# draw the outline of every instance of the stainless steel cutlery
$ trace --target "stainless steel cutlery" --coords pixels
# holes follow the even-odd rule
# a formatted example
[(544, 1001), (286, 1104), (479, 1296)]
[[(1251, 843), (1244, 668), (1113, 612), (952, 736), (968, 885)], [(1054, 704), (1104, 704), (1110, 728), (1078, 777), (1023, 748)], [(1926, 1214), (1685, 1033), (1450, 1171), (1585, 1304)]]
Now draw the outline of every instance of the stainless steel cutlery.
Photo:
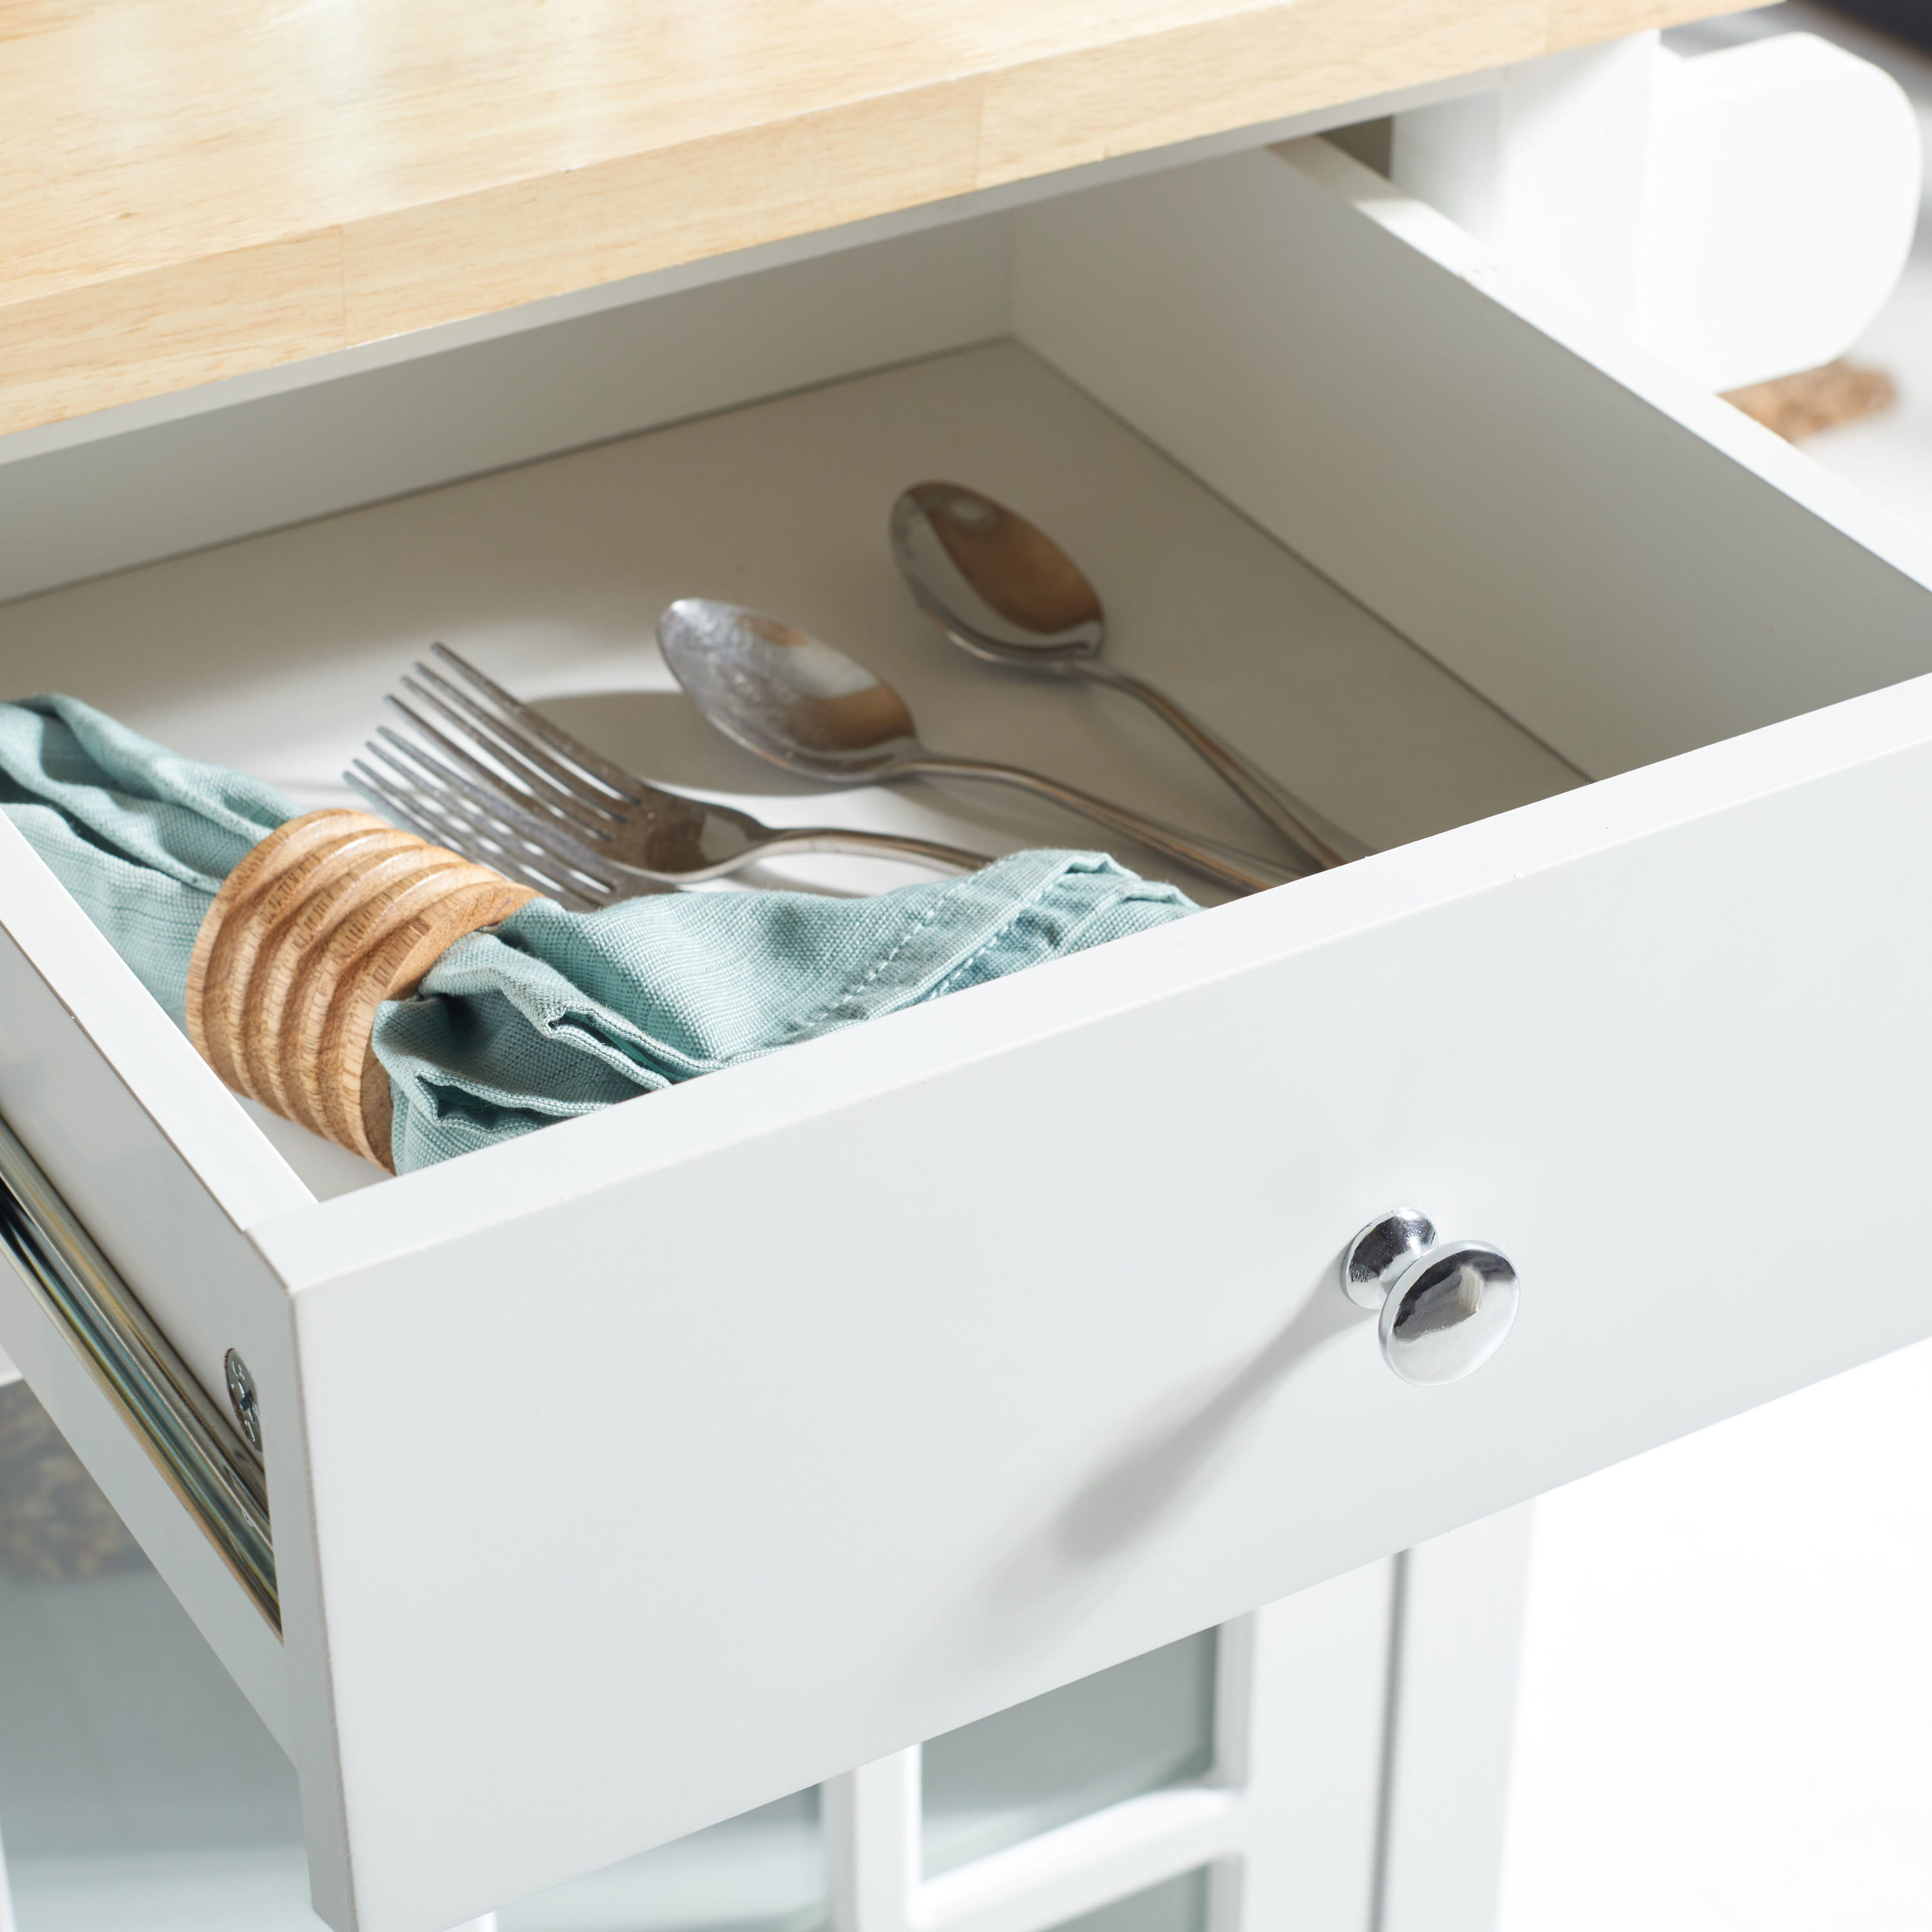
[[(739, 744), (793, 772), (826, 783), (885, 782), (913, 777), (981, 781), (1028, 791), (1232, 889), (1252, 892), (1365, 854), (1369, 848), (1306, 805), (1154, 685), (1100, 662), (1106, 626), (1098, 593), (1064, 551), (1035, 526), (982, 494), (950, 482), (927, 482), (902, 493), (890, 520), (893, 556), (920, 608), (952, 640), (976, 657), (1050, 674), (1077, 676), (1134, 697), (1178, 734), (1279, 837), (1288, 857), (1264, 859), (1021, 766), (928, 749), (898, 692), (856, 658), (803, 631), (742, 607), (706, 599), (680, 599), (659, 617), (658, 640), (671, 671), (712, 724)], [(440, 643), (387, 700), (398, 722), (380, 727), (345, 776), (369, 802), (415, 831), (578, 908), (712, 880), (784, 853), (838, 853), (908, 858), (955, 872), (984, 866), (985, 855), (917, 838), (844, 827), (772, 828), (742, 811), (661, 788), (604, 758)]]
[(1234, 850), (1032, 771), (981, 759), (932, 752), (919, 740), (911, 715), (898, 692), (868, 668), (826, 641), (764, 614), (710, 599), (683, 599), (670, 605), (658, 620), (659, 644), (674, 675), (713, 724), (739, 744), (791, 772), (825, 782), (887, 782), (914, 777), (980, 779), (1032, 792), (1240, 891), (1260, 890), (1315, 868), (1309, 863), (1292, 867)]
[(728, 874), (768, 856), (806, 851), (908, 857), (956, 872), (985, 865), (986, 855), (911, 837), (837, 827), (771, 828), (743, 812), (658, 788), (608, 760), (503, 688), (454, 651), (439, 643), (388, 703), (406, 728), (382, 727), (346, 776), (370, 802), (416, 832), (580, 908)]
[(903, 491), (890, 513), (890, 536), (894, 558), (918, 605), (951, 640), (975, 657), (1040, 674), (1083, 680), (1134, 698), (1178, 734), (1312, 870), (1365, 856), (1370, 849), (1295, 796), (1155, 685), (1101, 661), (1107, 628), (1099, 593), (1064, 548), (1030, 521), (983, 494), (956, 483), (929, 481)]

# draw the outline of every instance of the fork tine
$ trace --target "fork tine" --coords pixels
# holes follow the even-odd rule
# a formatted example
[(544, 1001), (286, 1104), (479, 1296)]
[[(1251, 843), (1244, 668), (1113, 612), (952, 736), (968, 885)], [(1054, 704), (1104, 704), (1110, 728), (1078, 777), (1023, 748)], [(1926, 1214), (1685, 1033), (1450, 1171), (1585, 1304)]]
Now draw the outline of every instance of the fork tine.
[(394, 788), (357, 760), (352, 760), (344, 775), (344, 781), (381, 812), (400, 822), (403, 829), (413, 832), (431, 843), (447, 845), (452, 842), (446, 828), (433, 822), (434, 810), (418, 811), (399, 789)]
[(418, 816), (427, 817), (438, 829), (437, 836), (487, 841), (495, 848), (526, 857), (531, 850), (500, 818), (478, 807), (452, 788), (442, 788), (436, 776), (414, 767), (381, 743), (372, 741), (364, 747), (364, 756), (387, 768), (376, 775), (393, 788), (406, 788), (402, 794), (412, 802)]
[(638, 802), (650, 802), (648, 793), (639, 791), (637, 776), (593, 752), (590, 748), (508, 692), (446, 644), (437, 640), (430, 645), (431, 652), (475, 686), (512, 718), (613, 791)]
[[(422, 773), (427, 773), (434, 788), (446, 796), (459, 795), (542, 849), (548, 849), (560, 838), (590, 857), (595, 849), (589, 832), (559, 825), (544, 809), (531, 810), (532, 802), (518, 796), (506, 782), (483, 770), (475, 780), (438, 758), (434, 752), (388, 727), (382, 725), (367, 748), (372, 754), (400, 753), (420, 770), (416, 782), (422, 783)], [(389, 754), (386, 761), (395, 766), (396, 757)]]
[(373, 742), (364, 747), (364, 755), (387, 768), (380, 772), (368, 765), (359, 768), (366, 778), (385, 786), (389, 796), (399, 801), (430, 828), (428, 835), (448, 842), (456, 841), (487, 844), (494, 852), (522, 857), (513, 833), (452, 791), (438, 791), (434, 780), (390, 753), (386, 747)]
[(569, 868), (536, 858), (508, 842), (498, 832), (447, 808), (446, 800), (431, 804), (421, 791), (404, 795), (370, 772), (359, 778), (352, 772), (351, 782), (441, 844), (446, 845), (576, 910), (595, 910), (616, 896), (610, 889), (577, 876)]
[(497, 825), (508, 829), (520, 842), (550, 862), (564, 864), (612, 897), (622, 896), (620, 884), (598, 869), (596, 855), (581, 842), (494, 791), (478, 785), (408, 740), (384, 726), (365, 748), (367, 752), (412, 781), (418, 790), (424, 789), (423, 778), (396, 755), (400, 752), (430, 776), (428, 787), (453, 808), (460, 805), (471, 820), (480, 818), (494, 832)]
[(388, 818), (428, 841), (482, 862), (509, 870), (506, 856), (496, 843), (471, 827), (454, 822), (437, 803), (418, 790), (406, 792), (358, 760), (352, 760), (344, 775), (347, 783)]
[(628, 805), (640, 802), (634, 795), (620, 797), (556, 758), (512, 720), (506, 720), (488, 710), (425, 664), (419, 663), (400, 680), (405, 691), (431, 705), (464, 735), (484, 744), (494, 754), (514, 761), (518, 769), (544, 774), (574, 802), (615, 815)]
[[(487, 737), (479, 740), (482, 748), (496, 757), (502, 769), (494, 769), (419, 714), (401, 698), (390, 694), (384, 703), (407, 720), (414, 730), (454, 758), (484, 784), (510, 792), (521, 785), (528, 796), (519, 796), (519, 802), (536, 806), (554, 815), (564, 816), (579, 836), (609, 838), (610, 829), (621, 822), (613, 808), (617, 802), (608, 800), (595, 811), (574, 795), (549, 784), (541, 770), (531, 766), (515, 751)], [(403, 681), (406, 688), (434, 706), (474, 741), (478, 736), (473, 728), (406, 676)]]
[(434, 796), (417, 784), (406, 789), (358, 762), (346, 774), (350, 782), (413, 830), (579, 910), (594, 909), (616, 896), (611, 890), (553, 862), (536, 860), (501, 831), (458, 808), (458, 802)]
[(500, 839), (440, 810), (419, 790), (408, 796), (360, 764), (352, 762), (344, 778), (364, 798), (404, 826), (437, 844), (447, 846), (482, 863), (491, 866), (511, 879), (580, 910), (593, 910), (608, 899), (594, 898), (561, 878), (553, 879), (532, 868)]

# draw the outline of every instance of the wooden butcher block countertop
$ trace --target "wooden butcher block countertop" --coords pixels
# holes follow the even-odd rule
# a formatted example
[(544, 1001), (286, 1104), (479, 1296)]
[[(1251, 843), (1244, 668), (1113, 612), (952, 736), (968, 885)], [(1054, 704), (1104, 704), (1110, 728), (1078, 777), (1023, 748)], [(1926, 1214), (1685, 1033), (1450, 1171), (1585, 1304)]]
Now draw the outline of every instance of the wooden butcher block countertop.
[(1016, 180), (1493, 67), (1722, 9), (1723, 0), (0, 0), (0, 434)]

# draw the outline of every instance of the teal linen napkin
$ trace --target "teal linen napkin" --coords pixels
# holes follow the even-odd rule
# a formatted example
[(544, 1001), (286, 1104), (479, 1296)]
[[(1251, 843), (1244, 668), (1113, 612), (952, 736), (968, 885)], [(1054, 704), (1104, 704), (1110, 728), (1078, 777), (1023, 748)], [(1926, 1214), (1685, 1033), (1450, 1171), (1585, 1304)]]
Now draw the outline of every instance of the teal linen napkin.
[[(449, 949), (410, 1000), (385, 1004), (376, 1020), (374, 1048), (392, 1080), (398, 1172), (416, 1168), (1183, 916), (1196, 908), (1174, 887), (1143, 880), (1100, 853), (1030, 850), (964, 877), (849, 901), (800, 892), (702, 892), (658, 895), (580, 914), (542, 898)], [(224, 768), (179, 757), (74, 698), (53, 695), (0, 706), (0, 806), (177, 1023), (185, 1025), (185, 980), (196, 934), (220, 883), (251, 846), (296, 812), (272, 788)]]
[(224, 878), (251, 847), (296, 813), (273, 788), (224, 768), (179, 757), (76, 699), (51, 695), (0, 706), (0, 810), (4, 810), (177, 1024), (185, 1028), (185, 983), (189, 958), (202, 918)]

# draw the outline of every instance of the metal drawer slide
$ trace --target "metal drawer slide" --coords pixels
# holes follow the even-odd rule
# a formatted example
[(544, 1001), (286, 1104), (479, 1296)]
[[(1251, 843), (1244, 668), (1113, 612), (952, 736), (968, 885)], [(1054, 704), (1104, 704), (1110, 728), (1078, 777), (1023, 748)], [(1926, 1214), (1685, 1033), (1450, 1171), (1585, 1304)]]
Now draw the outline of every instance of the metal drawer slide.
[(272, 1626), (280, 1633), (280, 1621), (272, 1534), (260, 1462), (205, 1393), (14, 1134), (0, 1122), (0, 1246), (96, 1381), (115, 1404), (152, 1460)]

